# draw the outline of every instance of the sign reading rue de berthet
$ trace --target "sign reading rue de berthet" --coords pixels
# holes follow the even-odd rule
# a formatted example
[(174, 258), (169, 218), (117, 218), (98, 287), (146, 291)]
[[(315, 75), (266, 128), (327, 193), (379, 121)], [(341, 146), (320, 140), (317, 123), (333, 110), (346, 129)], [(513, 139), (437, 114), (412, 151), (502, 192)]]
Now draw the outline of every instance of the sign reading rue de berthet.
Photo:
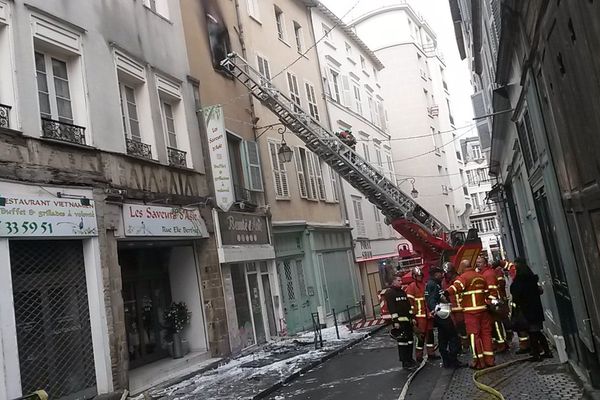
[(221, 237), (221, 241), (223, 245), (247, 245), (268, 244), (270, 243), (266, 217), (247, 213), (230, 212), (226, 213), (218, 213)]
[(201, 216), (199, 209), (195, 208), (154, 206), (133, 204), (123, 204), (123, 214), (124, 230), (125, 236), (144, 236), (167, 237), (208, 237), (207, 229), (204, 221)]
[(225, 127), (223, 110), (220, 104), (203, 108), (203, 111), (207, 133), (209, 152), (215, 192), (216, 204), (224, 211), (228, 211), (234, 203), (234, 190), (230, 167), (228, 151), (227, 138)]
[(89, 205), (83, 205), (81, 201), (76, 199), (33, 197), (18, 195), (4, 195), (4, 205), (0, 207), (0, 237), (84, 237), (97, 236), (98, 232), (95, 207), (93, 201), (89, 199)]

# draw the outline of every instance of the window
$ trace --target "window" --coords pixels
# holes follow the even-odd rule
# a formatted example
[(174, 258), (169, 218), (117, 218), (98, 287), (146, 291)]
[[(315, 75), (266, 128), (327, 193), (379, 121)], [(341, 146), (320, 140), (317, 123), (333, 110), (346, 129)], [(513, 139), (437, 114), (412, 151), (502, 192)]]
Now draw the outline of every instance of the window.
[(167, 139), (168, 146), (177, 149), (177, 138), (175, 130), (175, 123), (173, 113), (173, 108), (171, 104), (166, 102), (162, 103), (163, 114), (163, 118)]
[(521, 147), (526, 166), (528, 170), (532, 167), (537, 160), (538, 159), (537, 148), (534, 138), (530, 119), (528, 111), (526, 111), (523, 116), (522, 120), (517, 125), (517, 129), (519, 140)]
[(387, 126), (386, 115), (384, 107), (382, 102), (378, 100), (377, 103), (377, 107), (379, 123), (379, 126), (385, 131), (387, 130)]
[[(218, 0), (205, 0), (205, 17), (207, 33), (211, 54), (212, 63), (215, 70), (222, 70), (221, 61), (226, 58), (231, 51), (231, 45), (227, 27), (221, 12), (209, 12), (209, 10), (219, 11), (220, 8)], [(160, 0), (166, 2), (169, 0)]]
[(472, 194), (470, 195), (471, 199), (471, 202), (474, 209), (479, 209), (480, 207), (480, 203), (478, 194)]
[(471, 222), (471, 226), (472, 228), (476, 228), (479, 232), (484, 232), (483, 228), (483, 224), (481, 220), (475, 220)]
[(366, 231), (365, 226), (362, 209), (362, 198), (358, 196), (351, 196), (352, 199), (354, 215), (355, 219), (355, 223), (357, 231), (357, 236), (362, 237), (366, 236)]
[(124, 132), (126, 137), (137, 141), (141, 141), (138, 114), (134, 88), (121, 82), (119, 82), (121, 108)]
[(358, 84), (354, 83), (353, 82), (354, 102), (356, 108), (356, 112), (361, 115), (363, 114), (362, 104), (360, 88), (359, 88)]
[(377, 236), (379, 237), (383, 237), (383, 231), (381, 221), (381, 216), (379, 212), (379, 211), (375, 205), (373, 205), (374, 216), (375, 226), (376, 224)]
[(264, 79), (265, 80), (261, 80), (261, 84), (264, 85), (270, 83), (271, 77), (270, 71), (270, 67), (268, 61), (264, 58), (260, 56), (257, 55), (257, 60), (258, 68), (259, 72)]
[(390, 180), (392, 180), (393, 182), (394, 171), (392, 159), (390, 154), (386, 154), (386, 160), (388, 168)]
[(155, 13), (167, 19), (169, 19), (168, 5), (168, 0), (144, 0), (144, 5)]
[(370, 121), (375, 124), (375, 105), (373, 97), (369, 94), (367, 94)]
[(256, 142), (244, 140), (243, 143), (244, 157), (245, 161), (244, 166), (245, 181), (247, 182), (247, 188), (252, 191), (262, 192), (264, 190), (263, 185), (261, 168), (258, 145)]
[(475, 176), (474, 171), (470, 170), (468, 170), (467, 173), (468, 184), (471, 186), (475, 185), (476, 184), (475, 180)]
[(312, 157), (314, 165), (315, 172), (317, 183), (317, 188), (318, 196), (320, 200), (326, 200), (326, 193), (323, 175), (322, 165), (320, 160), (316, 154), (310, 153)]
[(298, 53), (302, 53), (303, 51), (303, 43), (302, 28), (300, 24), (295, 21), (293, 22), (295, 39), (297, 51)]
[(340, 86), (339, 77), (339, 73), (331, 69), (330, 69), (331, 93), (333, 99), (339, 103), (341, 103)]
[(331, 40), (331, 34), (330, 36), (331, 28), (325, 24), (322, 24), (323, 38), (324, 36), (326, 40), (329, 41)]
[(268, 142), (272, 168), (273, 172), (274, 186), (276, 197), (278, 199), (288, 199), (290, 196), (288, 182), (288, 177), (285, 164), (280, 158), (278, 152), (281, 146), (280, 144), (275, 142), (270, 141)]
[(297, 112), (301, 111), (301, 101), (298, 84), (297, 77), (293, 74), (291, 72), (287, 72), (288, 87), (290, 92), (290, 97), (294, 105), (294, 111)]
[(58, 58), (36, 51), (35, 56), (36, 74), (37, 78), (38, 94), (41, 116), (45, 118), (57, 120), (61, 122), (73, 123), (73, 117), (68, 75), (66, 62)]
[(239, 137), (229, 133), (226, 134), (228, 157), (231, 175), (231, 179), (234, 189), (235, 200), (237, 202), (250, 200), (248, 192), (245, 190), (247, 186), (245, 183), (242, 164), (242, 141)]
[(346, 54), (347, 56), (351, 56), (352, 54), (352, 48), (350, 44), (346, 42), (345, 43), (345, 48)]
[[(370, 156), (368, 144), (367, 142), (363, 142), (362, 145), (363, 155), (364, 159), (368, 162), (370, 162)], [(365, 140), (369, 140), (367, 139), (362, 139)]]
[(315, 154), (301, 147), (294, 147), (294, 158), (297, 174), (300, 197), (312, 200), (326, 200), (326, 194), (323, 176), (322, 167), (318, 158)]
[(485, 230), (488, 231), (492, 231), (496, 230), (496, 220), (493, 218), (485, 218), (484, 221)]
[(329, 167), (330, 180), (332, 192), (332, 199), (334, 202), (338, 202), (339, 200), (338, 185), (337, 173), (332, 169), (334, 168)]
[(301, 150), (304, 150), (299, 147), (293, 146), (294, 156), (294, 160), (297, 173), (297, 178), (300, 196), (302, 198), (308, 198), (308, 193), (307, 189), (305, 169), (304, 167), (305, 163), (301, 155)]
[(306, 82), (305, 87), (307, 99), (309, 110), (311, 117), (318, 121), (320, 120), (319, 115), (315, 90), (314, 86)]
[(314, 154), (305, 149), (303, 162), (305, 163), (305, 169), (307, 172), (308, 196), (309, 199), (313, 200), (317, 200), (318, 192), (317, 194), (318, 188), (316, 169), (315, 162), (314, 158), (315, 158)]
[(378, 144), (375, 144), (375, 152), (377, 165), (380, 171), (382, 170), (383, 166), (381, 151), (381, 150)]
[(473, 159), (480, 159), (482, 158), (481, 149), (480, 145), (476, 144), (478, 145), (472, 145), (472, 155)]
[(377, 70), (373, 65), (372, 70), (373, 76), (377, 82), (378, 78)]
[(279, 7), (275, 6), (274, 9), (275, 16), (277, 29), (278, 37), (280, 40), (285, 41), (285, 34), (284, 17), (283, 13)]
[(247, 0), (247, 4), (248, 10), (249, 15), (255, 19), (258, 20), (260, 19), (260, 12), (258, 0)]
[(363, 71), (366, 71), (366, 62), (363, 56), (361, 54), (360, 59), (360, 64)]

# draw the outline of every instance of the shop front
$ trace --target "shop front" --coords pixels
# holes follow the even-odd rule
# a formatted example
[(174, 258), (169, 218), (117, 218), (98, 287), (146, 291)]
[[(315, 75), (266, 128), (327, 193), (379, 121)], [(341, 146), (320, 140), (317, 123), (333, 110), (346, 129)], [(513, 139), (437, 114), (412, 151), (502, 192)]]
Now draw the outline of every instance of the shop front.
[(274, 251), (271, 241), (268, 220), (265, 215), (239, 212), (215, 212), (215, 219), (218, 223), (219, 233), (219, 246), (218, 250), (224, 289), (231, 349), (235, 353), (254, 345), (263, 343), (280, 334), (282, 326), (281, 322), (280, 297), (274, 261)]
[(55, 399), (87, 399), (112, 389), (107, 341), (108, 330), (106, 323), (99, 252), (98, 230), (95, 204), (92, 191), (62, 187), (44, 187), (2, 182), (0, 186), (0, 322), (1, 329), (0, 386), (0, 398), (13, 398), (44, 388)]
[[(121, 271), (123, 304), (130, 374), (130, 390), (136, 392), (194, 362), (208, 357), (207, 336), (197, 252), (199, 241), (208, 237), (207, 228), (198, 208), (136, 204), (123, 204), (123, 225), (118, 237), (118, 261)], [(190, 316), (189, 321), (180, 332), (176, 332), (166, 314), (177, 304), (183, 304)]]

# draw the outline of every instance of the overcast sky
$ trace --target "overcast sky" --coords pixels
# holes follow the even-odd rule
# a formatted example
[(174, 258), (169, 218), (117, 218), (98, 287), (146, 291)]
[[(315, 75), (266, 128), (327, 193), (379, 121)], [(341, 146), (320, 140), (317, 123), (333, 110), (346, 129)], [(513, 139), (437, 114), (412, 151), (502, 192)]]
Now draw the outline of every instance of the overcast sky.
[[(473, 114), (470, 97), (472, 90), (470, 83), (468, 66), (466, 62), (460, 59), (456, 42), (449, 6), (448, 0), (408, 0), (413, 8), (425, 18), (437, 35), (439, 49), (444, 55), (447, 66), (446, 71), (446, 76), (451, 94), (453, 114), (456, 120), (456, 126), (462, 126), (472, 123)], [(398, 0), (360, 0), (357, 6), (357, 0), (320, 0), (324, 4), (340, 17), (346, 14), (352, 7), (356, 6), (343, 21), (347, 22), (363, 14), (366, 10), (378, 8), (384, 5), (400, 1)], [(476, 135), (475, 131), (467, 136)]]

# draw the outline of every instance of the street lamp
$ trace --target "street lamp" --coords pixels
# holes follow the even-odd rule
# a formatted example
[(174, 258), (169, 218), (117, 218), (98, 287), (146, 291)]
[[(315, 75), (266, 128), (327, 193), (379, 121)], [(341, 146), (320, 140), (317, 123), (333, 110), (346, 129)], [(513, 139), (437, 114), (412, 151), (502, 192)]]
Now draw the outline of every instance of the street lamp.
[(288, 163), (292, 161), (293, 153), (292, 149), (286, 144), (285, 140), (282, 139), (282, 141), (280, 147), (278, 151), (278, 155), (280, 160), (285, 163)]
[(418, 197), (419, 193), (416, 189), (414, 185), (415, 183), (415, 178), (411, 177), (409, 177), (397, 181), (397, 185), (400, 186), (403, 182), (408, 181), (410, 181), (412, 185), (412, 189), (410, 193), (412, 197), (416, 199)]

